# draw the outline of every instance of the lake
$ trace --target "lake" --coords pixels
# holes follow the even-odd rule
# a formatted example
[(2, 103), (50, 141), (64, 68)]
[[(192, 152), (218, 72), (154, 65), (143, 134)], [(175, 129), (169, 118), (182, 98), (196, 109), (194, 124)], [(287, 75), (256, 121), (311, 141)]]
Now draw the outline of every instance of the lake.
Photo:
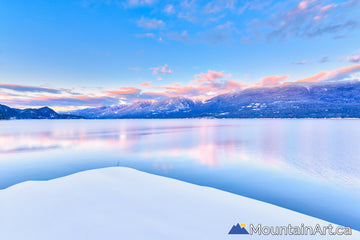
[(90, 169), (114, 166), (123, 166), (200, 185), (208, 186), (256, 199), (359, 230), (360, 224), (360, 120), (263, 119), (203, 119), (147, 120), (130, 119), (126, 120), (34, 120), (0, 121), (0, 190), (27, 180), (47, 180)]

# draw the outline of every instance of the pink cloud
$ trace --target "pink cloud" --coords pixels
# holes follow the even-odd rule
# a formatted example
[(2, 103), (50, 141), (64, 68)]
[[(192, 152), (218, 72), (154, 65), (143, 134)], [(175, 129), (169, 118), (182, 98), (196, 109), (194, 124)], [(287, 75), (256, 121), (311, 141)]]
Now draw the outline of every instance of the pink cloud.
[(290, 75), (277, 76), (279, 75), (272, 75), (274, 76), (270, 76), (262, 78), (260, 82), (255, 84), (257, 86), (273, 86), (277, 85), (284, 80), (290, 77), (288, 76)]
[(230, 90), (241, 89), (246, 88), (250, 85), (241, 82), (237, 82), (233, 80), (230, 80), (225, 83), (226, 89)]
[(301, 65), (306, 64), (307, 60), (301, 60), (303, 61), (297, 62), (294, 64)]
[(356, 63), (360, 61), (360, 54), (357, 55), (352, 56), (348, 56), (346, 59), (351, 62), (355, 62)]
[(348, 78), (352, 73), (359, 72), (360, 70), (360, 64), (356, 64), (358, 65), (348, 66), (350, 67), (345, 67), (335, 70), (328, 72), (329, 71), (324, 71), (320, 72), (313, 76), (306, 78), (297, 80), (297, 82), (310, 82), (327, 81), (331, 81), (342, 80)]
[(160, 86), (154, 86), (154, 88), (164, 89), (169, 90), (175, 90), (179, 88), (181, 86), (183, 86), (179, 83), (176, 82), (170, 85)]
[(169, 74), (173, 73), (172, 72), (172, 71), (168, 66), (166, 63), (161, 69), (161, 73), (164, 74), (168, 73)]
[(127, 95), (139, 94), (141, 91), (141, 90), (135, 87), (120, 87), (119, 90), (103, 91), (103, 93), (107, 94), (109, 96), (116, 96), (121, 97)]
[(328, 11), (332, 8), (336, 7), (336, 5), (334, 4), (331, 4), (327, 5), (321, 8), (320, 12), (323, 13)]
[[(205, 99), (215, 95), (226, 93), (230, 91), (240, 90), (245, 88), (250, 85), (244, 83), (233, 80), (227, 80), (225, 81), (218, 81), (220, 82), (209, 81), (201, 82), (203, 81), (196, 82), (198, 81), (190, 81), (190, 85), (183, 85), (179, 83), (174, 83), (170, 85), (164, 86), (158, 86), (155, 88), (164, 89), (166, 93), (170, 96), (179, 96), (194, 97), (198, 97), (202, 99)], [(206, 75), (211, 78), (218, 77), (221, 75), (212, 73)], [(198, 85), (191, 85), (195, 83)]]
[[(202, 99), (206, 99), (217, 95), (241, 90), (254, 87), (271, 87), (279, 85), (285, 80), (289, 78), (289, 75), (274, 75), (265, 77), (256, 83), (248, 84), (239, 80), (227, 79), (233, 76), (229, 73), (225, 74), (223, 70), (219, 72), (208, 70), (208, 72), (194, 75), (197, 79), (184, 83), (175, 82), (169, 85), (156, 86), (152, 86), (150, 81), (142, 83), (137, 87), (121, 87), (117, 89), (104, 91), (92, 94), (75, 95), (69, 92), (64, 92), (56, 97), (50, 92), (42, 91), (45, 89), (37, 89), (37, 87), (30, 88), (31, 91), (36, 91), (36, 96), (32, 97), (26, 94), (24, 95), (9, 96), (6, 92), (0, 92), (0, 97), (4, 103), (33, 106), (97, 106), (118, 104), (119, 101), (134, 102), (140, 100), (159, 100), (166, 97), (181, 96)], [(334, 81), (348, 79), (353, 73), (360, 72), (360, 63), (356, 65), (345, 67), (330, 71), (323, 71), (309, 77), (297, 80), (296, 82), (307, 82)], [(157, 74), (169, 74), (168, 66), (166, 65), (157, 68)], [(18, 90), (18, 85), (14, 86), (10, 84), (3, 84), (3, 87), (16, 87)], [(155, 89), (158, 91), (143, 91), (141, 87), (152, 90)], [(27, 88), (22, 91), (30, 91)], [(38, 96), (40, 93), (44, 96)]]
[(298, 8), (301, 10), (305, 10), (306, 9), (308, 5), (308, 1), (304, 0), (306, 1), (302, 1), (298, 4)]
[(195, 78), (196, 79), (191, 82), (196, 82), (201, 83), (199, 82), (215, 81), (220, 78), (223, 78), (224, 76), (224, 71), (216, 72), (217, 71), (208, 70), (208, 73), (202, 73), (194, 75)]
[(344, 67), (330, 72), (328, 81), (329, 80), (340, 80), (347, 77), (351, 74), (360, 71), (360, 64), (356, 64), (358, 65), (348, 66), (350, 67)]
[(143, 83), (138, 86), (150, 86), (151, 82), (152, 81), (148, 81), (148, 82)]
[(326, 71), (322, 71), (324, 72), (320, 72), (313, 76), (297, 80), (297, 82), (315, 82), (324, 80), (325, 78), (328, 74)]

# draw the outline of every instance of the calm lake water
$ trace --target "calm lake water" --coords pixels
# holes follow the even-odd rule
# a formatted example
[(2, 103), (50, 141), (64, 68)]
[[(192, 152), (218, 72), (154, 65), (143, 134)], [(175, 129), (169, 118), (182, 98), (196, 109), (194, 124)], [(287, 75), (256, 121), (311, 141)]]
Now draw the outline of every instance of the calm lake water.
[(241, 120), (180, 119), (176, 120), (48, 120), (0, 121), (0, 189), (28, 180), (47, 180), (90, 169), (114, 166), (124, 166), (201, 185), (213, 187), (270, 203), (339, 224), (360, 230), (360, 120)]

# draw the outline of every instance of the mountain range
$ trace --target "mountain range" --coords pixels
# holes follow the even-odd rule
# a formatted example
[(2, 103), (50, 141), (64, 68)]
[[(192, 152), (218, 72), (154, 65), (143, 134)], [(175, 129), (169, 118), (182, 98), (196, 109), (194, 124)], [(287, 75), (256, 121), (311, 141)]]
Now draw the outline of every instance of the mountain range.
[(251, 88), (236, 92), (219, 95), (202, 102), (193, 100), (183, 97), (175, 97), (156, 102), (152, 101), (145, 101), (137, 102), (131, 105), (107, 106), (96, 108), (91, 108), (67, 112), (69, 114), (78, 115), (87, 118), (105, 119), (118, 118), (197, 118), (201, 117), (206, 118), (360, 118), (360, 81), (352, 81), (330, 82), (300, 82), (284, 84), (277, 87)]
[(130, 105), (108, 106), (71, 111), (60, 114), (47, 107), (36, 109), (17, 109), (8, 107), (4, 105), (0, 105), (0, 119), (77, 119), (81, 118), (96, 119), (144, 118), (360, 118), (360, 81), (353, 80), (351, 81), (329, 82), (299, 82), (283, 84), (275, 87), (251, 88), (235, 92), (228, 93), (216, 96), (205, 101), (194, 101), (188, 98), (182, 97), (174, 97), (159, 101), (140, 101)]
[(5, 119), (5, 120), (14, 119), (81, 119), (85, 117), (71, 115), (69, 114), (59, 114), (50, 108), (46, 107), (44, 107), (37, 109), (21, 109), (11, 108), (7, 106), (3, 105), (0, 104), (0, 120)]

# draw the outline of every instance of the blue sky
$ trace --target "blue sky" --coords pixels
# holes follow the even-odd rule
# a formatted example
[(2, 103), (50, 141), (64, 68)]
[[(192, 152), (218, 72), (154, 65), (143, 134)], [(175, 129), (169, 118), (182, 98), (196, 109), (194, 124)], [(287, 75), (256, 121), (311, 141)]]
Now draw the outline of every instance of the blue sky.
[(312, 81), (358, 79), (360, 70), (360, 0), (330, 1), (325, 0), (259, 1), (209, 1), (99, 0), (47, 1), (5, 0), (0, 2), (0, 86), (0, 103), (17, 107), (40, 106), (47, 105), (59, 110), (127, 103), (142, 100), (157, 100), (178, 95), (203, 99), (223, 93), (251, 87), (270, 87), (307, 78)]

